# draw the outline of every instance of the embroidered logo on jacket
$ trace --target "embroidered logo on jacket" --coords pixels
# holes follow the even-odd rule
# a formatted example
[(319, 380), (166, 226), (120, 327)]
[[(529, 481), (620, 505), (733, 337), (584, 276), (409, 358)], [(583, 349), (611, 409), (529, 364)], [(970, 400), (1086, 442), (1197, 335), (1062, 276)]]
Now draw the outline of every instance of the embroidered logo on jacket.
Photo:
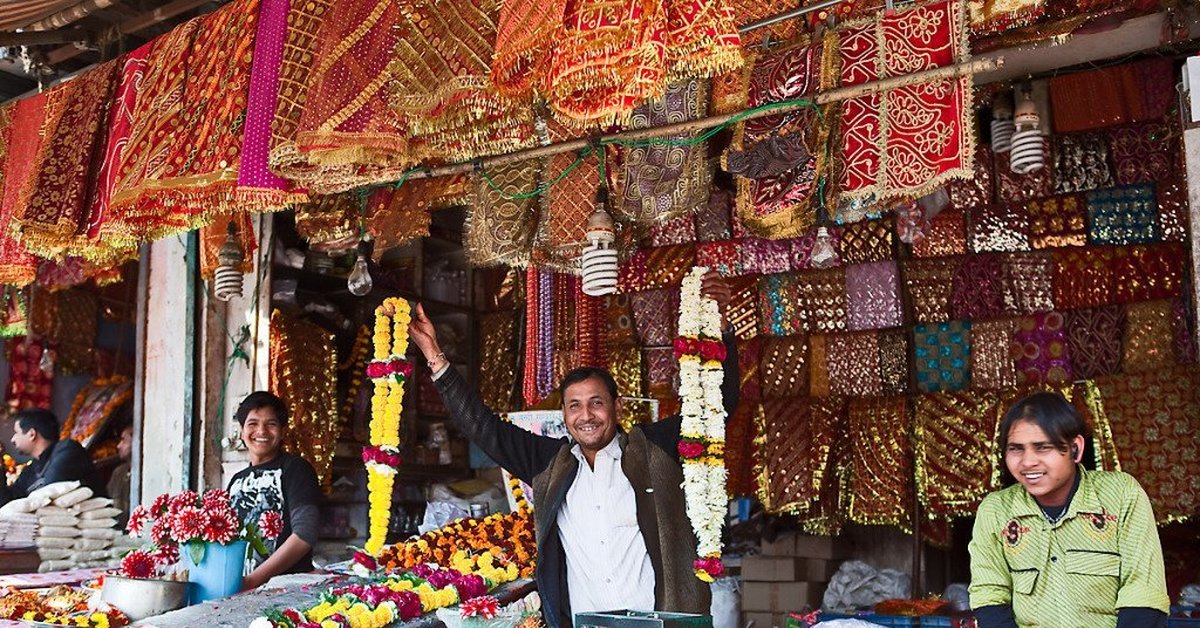
[(1006, 546), (1011, 549), (1016, 549), (1020, 544), (1024, 535), (1032, 531), (1029, 527), (1021, 525), (1017, 519), (1011, 519), (1005, 525), (1001, 534)]

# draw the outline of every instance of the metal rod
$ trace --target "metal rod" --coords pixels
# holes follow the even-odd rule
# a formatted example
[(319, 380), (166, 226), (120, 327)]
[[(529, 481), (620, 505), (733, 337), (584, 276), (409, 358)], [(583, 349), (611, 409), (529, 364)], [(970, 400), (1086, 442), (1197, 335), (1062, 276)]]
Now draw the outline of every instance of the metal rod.
[[(737, 118), (747, 120), (794, 111), (809, 106), (803, 102), (747, 114), (745, 111), (644, 129), (625, 131), (592, 138), (582, 138), (529, 148), (502, 155), (483, 158), (469, 162), (445, 165), (413, 172), (406, 179), (415, 179), (469, 173), (477, 167), (490, 168), (570, 152), (578, 152), (597, 142), (612, 143), (690, 134), (698, 130), (719, 126)], [(1003, 65), (1003, 57), (972, 60), (968, 62), (831, 90), (814, 96), (815, 104), (826, 104), (881, 91), (929, 81), (958, 77), (995, 69)]]
[(823, 0), (825, 1), (808, 6), (801, 7), (782, 13), (755, 21), (739, 27), (739, 33), (744, 33), (769, 26), (810, 13), (839, 4), (843, 0)]

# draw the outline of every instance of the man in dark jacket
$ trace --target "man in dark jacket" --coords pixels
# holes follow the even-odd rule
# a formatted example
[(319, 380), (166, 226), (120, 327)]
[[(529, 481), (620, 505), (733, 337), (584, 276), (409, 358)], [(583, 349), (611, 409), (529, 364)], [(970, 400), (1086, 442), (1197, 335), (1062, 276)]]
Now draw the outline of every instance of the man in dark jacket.
[[(681, 420), (678, 416), (623, 432), (617, 420), (617, 387), (611, 375), (602, 369), (583, 368), (570, 371), (560, 384), (565, 425), (572, 439), (555, 439), (533, 434), (500, 419), (448, 363), (437, 343), (435, 328), (418, 304), (409, 335), (428, 361), (436, 386), (453, 422), (477, 445), (502, 466), (532, 486), (538, 558), (537, 580), (547, 622), (556, 628), (573, 625), (573, 613), (625, 609), (709, 613), (710, 588), (693, 574), (697, 542), (686, 514), (682, 471), (678, 453)], [(735, 406), (738, 385), (737, 358), (731, 335), (726, 337), (728, 355), (722, 389), (727, 413)], [(723, 313), (729, 298), (729, 287), (714, 274), (705, 277), (704, 294), (717, 300)]]
[(11, 441), (17, 451), (33, 458), (11, 487), (5, 487), (0, 482), (0, 504), (22, 497), (43, 486), (61, 481), (79, 481), (98, 494), (103, 494), (94, 466), (88, 454), (79, 443), (71, 439), (59, 440), (59, 425), (54, 413), (43, 409), (31, 409), (18, 412), (15, 416), (15, 431)]

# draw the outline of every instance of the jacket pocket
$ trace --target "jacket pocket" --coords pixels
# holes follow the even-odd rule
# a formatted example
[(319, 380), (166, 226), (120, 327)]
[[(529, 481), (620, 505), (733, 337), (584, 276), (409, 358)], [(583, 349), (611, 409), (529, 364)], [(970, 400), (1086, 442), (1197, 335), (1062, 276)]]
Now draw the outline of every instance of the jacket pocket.
[(1010, 571), (1014, 592), (1024, 595), (1031, 595), (1035, 589), (1039, 573), (1038, 569), (1030, 568), (1031, 569), (1011, 570)]
[(1066, 571), (1072, 574), (1092, 576), (1101, 576), (1120, 577), (1120, 571), (1121, 557), (1120, 553), (1100, 551), (1072, 549), (1066, 551), (1067, 559)]

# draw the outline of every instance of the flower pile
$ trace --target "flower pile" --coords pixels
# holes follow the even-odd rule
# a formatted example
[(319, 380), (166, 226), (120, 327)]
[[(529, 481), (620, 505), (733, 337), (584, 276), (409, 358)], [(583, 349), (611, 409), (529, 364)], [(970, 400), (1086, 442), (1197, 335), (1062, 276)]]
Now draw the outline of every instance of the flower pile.
[(702, 277), (708, 269), (696, 266), (682, 281), (679, 326), (679, 336), (673, 344), (680, 367), (681, 432), (678, 450), (682, 463), (686, 510), (696, 536), (699, 559), (694, 562), (694, 574), (708, 583), (723, 574), (721, 555), (721, 533), (727, 511), (726, 470), (724, 465), (725, 415), (721, 386), (724, 376), (722, 362), (727, 352), (721, 342), (721, 318), (717, 302), (701, 294)]
[[(489, 580), (477, 574), (427, 565), (419, 565), (409, 572), (399, 576), (391, 576), (377, 582), (336, 587), (329, 589), (321, 595), (317, 604), (305, 610), (283, 609), (272, 611), (250, 623), (251, 628), (381, 628), (395, 621), (408, 621), (435, 610), (462, 603), (466, 607), (473, 600), (480, 599), (501, 583)], [(486, 608), (486, 602), (480, 606)]]
[(228, 544), (238, 540), (247, 540), (259, 555), (267, 556), (268, 552), (263, 540), (273, 540), (282, 533), (283, 521), (281, 514), (276, 511), (264, 512), (256, 522), (242, 522), (233, 509), (228, 492), (215, 488), (201, 495), (191, 490), (159, 495), (149, 507), (140, 504), (131, 513), (126, 528), (131, 535), (139, 537), (148, 531), (152, 549), (131, 551), (122, 561), (120, 573), (126, 577), (145, 579), (161, 576), (164, 568), (178, 561), (180, 546), (186, 546), (194, 563), (202, 561), (206, 543)]
[(378, 557), (379, 567), (387, 572), (400, 572), (427, 563), (448, 567), (465, 568), (463, 556), (471, 556), (476, 570), (486, 572), (485, 577), (494, 580), (500, 579), (491, 568), (504, 568), (506, 575), (514, 568), (517, 574), (507, 580), (531, 576), (535, 566), (536, 548), (531, 510), (520, 508), (509, 514), (494, 513), (481, 519), (461, 519), (407, 541), (384, 548)]
[(94, 607), (89, 606), (89, 592), (65, 586), (59, 586), (46, 590), (24, 590), (12, 588), (0, 588), (0, 619), (13, 620), (87, 628), (117, 628), (128, 625), (131, 621), (122, 612), (103, 603)]
[(399, 454), (399, 432), (405, 382), (413, 375), (413, 365), (404, 358), (408, 348), (408, 329), (411, 322), (411, 307), (405, 299), (392, 297), (387, 299), (376, 309), (372, 338), (373, 360), (367, 366), (366, 372), (373, 385), (370, 428), (370, 446), (363, 450), (363, 459), (367, 467), (369, 503), (369, 536), (364, 550), (373, 556), (378, 555), (384, 544), (390, 519), (392, 494), (396, 471), (401, 462)]

